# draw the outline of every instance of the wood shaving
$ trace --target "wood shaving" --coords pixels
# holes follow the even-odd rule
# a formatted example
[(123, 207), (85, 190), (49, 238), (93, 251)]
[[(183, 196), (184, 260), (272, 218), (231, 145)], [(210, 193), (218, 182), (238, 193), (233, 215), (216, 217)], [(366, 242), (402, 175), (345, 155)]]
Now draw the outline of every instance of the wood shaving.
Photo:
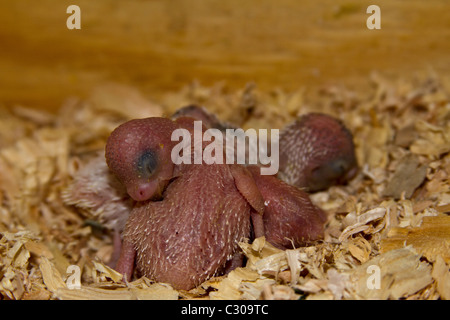
[[(388, 80), (375, 73), (370, 80), (373, 86), (369, 92), (356, 92), (343, 87), (328, 85), (315, 92), (302, 88), (292, 93), (277, 89), (262, 93), (254, 83), (236, 91), (229, 90), (223, 83), (208, 87), (193, 83), (178, 91), (162, 95), (159, 101), (152, 101), (132, 88), (114, 84), (106, 84), (94, 89), (87, 100), (69, 97), (54, 115), (26, 106), (0, 107), (0, 299), (338, 299), (450, 299), (450, 219), (450, 80), (434, 76), (424, 80)], [(284, 251), (273, 247), (262, 238), (239, 244), (247, 259), (246, 266), (234, 270), (224, 276), (212, 278), (191, 291), (176, 291), (169, 285), (143, 278), (124, 283), (120, 275), (108, 266), (113, 244), (113, 237), (108, 225), (103, 224), (101, 214), (112, 210), (104, 203), (76, 203), (68, 195), (76, 183), (77, 173), (102, 152), (109, 133), (121, 123), (132, 118), (167, 115), (187, 104), (201, 104), (223, 119), (245, 128), (281, 128), (299, 115), (309, 112), (324, 112), (340, 118), (353, 133), (360, 170), (357, 176), (348, 184), (311, 195), (312, 200), (327, 212), (328, 218), (324, 240), (308, 246)], [(71, 279), (70, 265), (79, 268), (80, 288), (70, 288)], [(85, 192), (99, 192), (93, 188)]]
[[(418, 299), (421, 291), (433, 282), (431, 275), (431, 267), (428, 263), (420, 261), (420, 257), (411, 246), (399, 249), (393, 250), (380, 255), (361, 265), (353, 269), (348, 273), (350, 281), (355, 287), (348, 292), (349, 298), (362, 299), (392, 299), (409, 298), (415, 294)], [(371, 280), (368, 276), (368, 271), (370, 266), (375, 266), (374, 270), (379, 270), (381, 277), (379, 286), (372, 286), (367, 282)], [(350, 287), (352, 285), (346, 284)]]
[(427, 169), (426, 165), (421, 165), (419, 160), (416, 156), (412, 155), (408, 155), (400, 160), (393, 175), (387, 184), (383, 194), (389, 197), (394, 197), (395, 199), (399, 199), (403, 196), (405, 198), (410, 198), (415, 190), (424, 180), (426, 176)]

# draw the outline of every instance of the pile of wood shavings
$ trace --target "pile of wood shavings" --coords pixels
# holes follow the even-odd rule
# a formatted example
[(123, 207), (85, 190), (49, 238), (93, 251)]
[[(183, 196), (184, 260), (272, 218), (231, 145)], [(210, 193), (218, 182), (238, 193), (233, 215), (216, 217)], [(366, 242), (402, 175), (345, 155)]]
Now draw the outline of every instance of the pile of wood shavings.
[[(450, 82), (434, 78), (419, 82), (411, 81), (390, 82), (374, 74), (371, 80), (372, 89), (364, 94), (336, 86), (328, 86), (316, 92), (304, 90), (288, 93), (278, 90), (263, 93), (251, 84), (239, 91), (230, 91), (223, 83), (209, 88), (194, 83), (179, 91), (165, 96), (159, 104), (150, 102), (134, 89), (117, 85), (106, 85), (94, 90), (90, 98), (83, 101), (73, 98), (67, 100), (56, 115), (23, 107), (0, 108), (0, 299), (11, 299), (301, 299), (450, 299)], [(309, 247), (283, 251), (275, 248), (260, 238), (251, 243), (240, 244), (248, 259), (246, 267), (236, 269), (226, 276), (213, 278), (191, 291), (176, 291), (168, 285), (154, 282), (144, 278), (125, 284), (121, 282), (121, 276), (107, 265), (112, 252), (112, 237), (90, 212), (65, 204), (62, 195), (81, 166), (102, 151), (109, 133), (119, 124), (129, 119), (172, 114), (177, 108), (193, 103), (203, 105), (223, 119), (245, 128), (281, 128), (300, 114), (314, 111), (328, 113), (341, 119), (353, 133), (361, 169), (357, 177), (346, 186), (338, 186), (312, 195), (313, 201), (327, 212), (329, 217), (324, 241)], [(81, 273), (81, 288), (70, 289), (69, 282), (73, 280), (70, 264), (78, 266)], [(370, 277), (374, 266), (379, 272), (379, 282)]]

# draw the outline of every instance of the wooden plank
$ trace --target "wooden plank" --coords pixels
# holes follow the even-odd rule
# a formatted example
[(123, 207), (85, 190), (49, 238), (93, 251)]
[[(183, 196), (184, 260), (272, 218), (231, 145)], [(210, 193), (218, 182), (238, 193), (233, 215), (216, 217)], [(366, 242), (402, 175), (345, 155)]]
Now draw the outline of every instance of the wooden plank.
[(293, 0), (233, 0), (221, 1), (181, 0), (125, 1), (106, 0), (100, 1), (78, 0), (82, 15), (82, 30), (70, 30), (66, 28), (67, 8), (73, 1), (33, 0), (7, 0), (0, 2), (0, 102), (9, 105), (18, 103), (49, 110), (57, 108), (66, 97), (72, 95), (86, 95), (99, 83), (113, 81), (132, 85), (153, 97), (170, 90), (175, 90), (196, 79), (207, 86), (219, 81), (225, 81), (232, 86), (241, 87), (252, 80), (262, 89), (279, 87), (289, 90), (332, 82), (356, 86), (366, 82), (371, 71), (378, 70), (392, 76), (410, 77), (433, 70), (440, 74), (449, 74), (448, 54), (450, 50), (450, 7), (446, 0), (420, 1), (381, 0), (377, 2), (382, 11), (381, 30), (366, 29), (367, 7), (373, 2), (350, 0), (299, 1)]
[(430, 261), (435, 262), (438, 256), (442, 257), (446, 263), (450, 263), (450, 216), (442, 215), (436, 216), (424, 217), (420, 227), (410, 228), (400, 228), (398, 227), (390, 229), (387, 238), (381, 240), (381, 253), (387, 252), (391, 250), (402, 248), (411, 245), (420, 253)]

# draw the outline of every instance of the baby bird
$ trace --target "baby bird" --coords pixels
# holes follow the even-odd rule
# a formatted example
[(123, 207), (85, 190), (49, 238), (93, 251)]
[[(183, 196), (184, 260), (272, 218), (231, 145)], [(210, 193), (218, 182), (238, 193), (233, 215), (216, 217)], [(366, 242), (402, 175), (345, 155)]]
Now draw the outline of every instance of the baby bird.
[[(180, 122), (186, 127), (186, 119), (174, 121), (163, 118), (149, 118), (129, 121), (115, 129), (106, 143), (106, 159), (111, 170), (126, 187), (131, 197), (139, 202), (131, 212), (123, 234), (123, 244), (121, 253), (116, 269), (130, 279), (132, 275), (135, 262), (139, 273), (157, 281), (170, 283), (174, 288), (189, 290), (225, 268), (228, 261), (239, 255), (238, 242), (250, 237), (252, 220), (256, 236), (263, 236), (262, 219), (264, 205), (261, 195), (250, 173), (243, 166), (222, 164), (208, 164), (175, 165), (171, 159), (171, 151), (175, 143), (169, 138)], [(162, 197), (158, 202), (152, 200)]]
[(289, 184), (305, 189), (310, 192), (320, 191), (338, 183), (344, 183), (350, 179), (356, 174), (357, 168), (357, 164), (352, 135), (348, 129), (338, 120), (328, 115), (317, 113), (311, 113), (301, 117), (283, 129), (280, 134), (279, 155), (279, 168), (278, 177)]
[[(102, 216), (103, 220), (117, 230), (125, 229), (122, 235), (123, 243), (116, 269), (122, 273), (130, 280), (135, 266), (140, 274), (158, 281), (171, 283), (175, 288), (189, 290), (210, 277), (242, 263), (242, 258), (237, 245), (240, 240), (264, 235), (269, 242), (281, 249), (297, 247), (321, 238), (326, 218), (325, 213), (311, 202), (307, 193), (303, 190), (316, 191), (351, 178), (357, 167), (351, 134), (339, 121), (327, 115), (313, 114), (303, 116), (282, 131), (280, 139), (280, 171), (277, 176), (262, 176), (258, 167), (220, 164), (209, 164), (175, 165), (171, 158), (171, 151), (175, 144), (171, 138), (172, 131), (183, 127), (194, 133), (193, 120), (203, 120), (203, 129), (216, 128), (223, 131), (234, 126), (222, 122), (203, 108), (189, 106), (178, 111), (171, 119), (161, 118), (150, 118), (129, 121), (115, 129), (108, 140), (105, 151), (109, 171), (95, 160), (74, 180), (84, 184), (92, 184), (90, 172), (104, 173), (104, 192), (97, 186), (99, 193), (86, 190), (85, 194), (74, 192), (77, 188), (72, 188), (68, 199), (80, 206), (83, 198), (103, 208), (108, 201), (106, 193), (123, 195), (123, 191), (111, 191), (119, 180), (128, 194), (117, 212), (108, 207)], [(96, 202), (97, 194), (103, 198)], [(111, 196), (111, 200), (117, 200), (116, 196)]]

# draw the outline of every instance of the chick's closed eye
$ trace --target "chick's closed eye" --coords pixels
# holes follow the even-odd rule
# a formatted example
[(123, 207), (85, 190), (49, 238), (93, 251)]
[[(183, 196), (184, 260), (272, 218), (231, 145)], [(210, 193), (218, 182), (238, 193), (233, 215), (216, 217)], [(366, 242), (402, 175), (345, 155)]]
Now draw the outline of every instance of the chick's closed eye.
[(137, 161), (137, 167), (138, 175), (144, 179), (150, 178), (155, 172), (158, 166), (158, 161), (156, 152), (152, 150), (145, 150), (139, 157)]

